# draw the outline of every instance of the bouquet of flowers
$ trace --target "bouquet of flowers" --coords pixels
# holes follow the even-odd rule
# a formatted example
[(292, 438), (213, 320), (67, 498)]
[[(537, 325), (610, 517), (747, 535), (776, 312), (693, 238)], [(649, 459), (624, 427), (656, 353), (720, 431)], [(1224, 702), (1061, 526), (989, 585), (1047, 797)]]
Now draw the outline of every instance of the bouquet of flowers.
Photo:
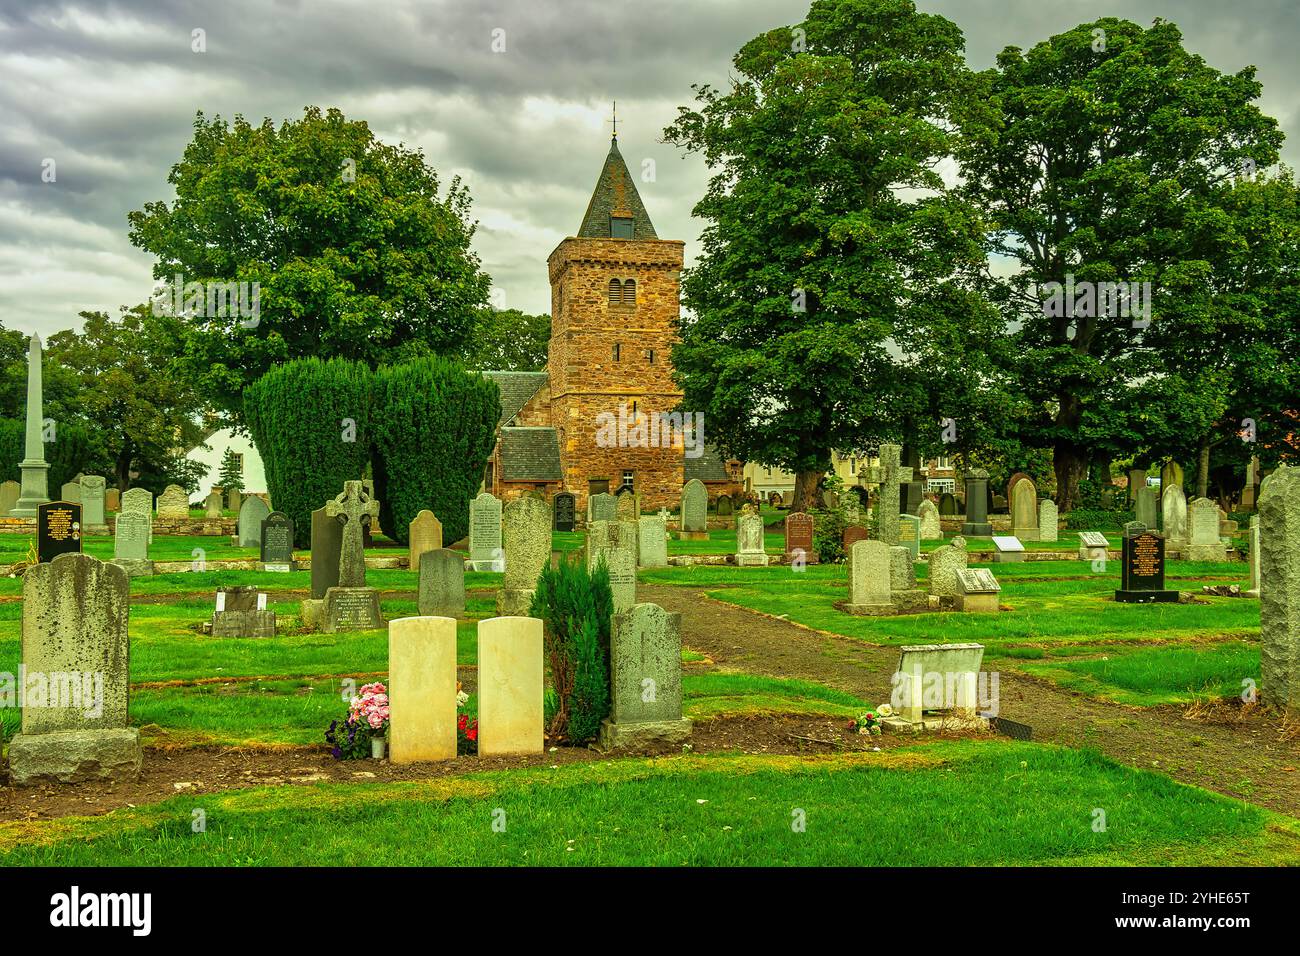
[[(457, 755), (464, 755), (477, 754), (478, 724), (477, 720), (471, 720), (467, 713), (460, 713), (457, 718)], [(470, 696), (462, 690), (460, 682), (457, 682), (457, 709), (466, 706)]]
[(357, 721), (364, 722), (370, 729), (372, 737), (386, 736), (390, 714), (389, 700), (384, 683), (377, 682), (362, 686), (359, 695), (351, 699), (348, 718), (349, 722)]
[(348, 716), (342, 720), (333, 720), (325, 733), (326, 742), (332, 745), (332, 754), (337, 759), (361, 759), (371, 756), (370, 740), (386, 736), (389, 720), (389, 701), (384, 684), (376, 682), (362, 687), (359, 695), (353, 697), (350, 702)]
[(891, 705), (883, 704), (874, 711), (870, 711), (849, 722), (848, 729), (862, 735), (880, 735), (882, 731), (880, 722), (881, 718), (891, 716), (893, 711)]

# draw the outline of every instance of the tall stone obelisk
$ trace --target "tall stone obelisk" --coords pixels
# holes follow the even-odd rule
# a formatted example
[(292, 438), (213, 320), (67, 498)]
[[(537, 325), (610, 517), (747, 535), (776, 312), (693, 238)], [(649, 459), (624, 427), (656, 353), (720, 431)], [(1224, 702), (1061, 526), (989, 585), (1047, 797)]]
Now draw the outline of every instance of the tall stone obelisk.
[(20, 463), (21, 475), (21, 489), (20, 498), (9, 514), (16, 517), (35, 517), (38, 506), (50, 500), (48, 494), (48, 464), (44, 459), (43, 435), (42, 357), (43, 347), (39, 335), (33, 334), (30, 340), (25, 442), (25, 459)]

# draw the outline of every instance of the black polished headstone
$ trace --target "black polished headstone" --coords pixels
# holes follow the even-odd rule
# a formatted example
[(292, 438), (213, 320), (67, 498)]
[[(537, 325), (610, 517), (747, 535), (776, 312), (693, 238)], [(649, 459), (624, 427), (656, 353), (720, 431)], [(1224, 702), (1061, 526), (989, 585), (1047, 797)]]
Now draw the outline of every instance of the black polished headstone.
[(276, 565), (290, 565), (293, 561), (293, 544), (294, 528), (293, 521), (283, 512), (273, 511), (261, 522), (260, 549), (260, 558), (262, 563)]
[(79, 503), (63, 501), (51, 501), (37, 506), (37, 550), (39, 563), (48, 563), (61, 554), (82, 552), (82, 507)]
[(553, 529), (562, 532), (570, 532), (574, 530), (575, 522), (576, 499), (573, 494), (566, 492), (560, 492), (553, 499)]
[(1165, 562), (1165, 541), (1162, 534), (1131, 523), (1126, 528), (1122, 546), (1121, 588), (1115, 591), (1115, 601), (1130, 603), (1178, 602), (1179, 592), (1175, 590), (1166, 590), (1164, 586)]

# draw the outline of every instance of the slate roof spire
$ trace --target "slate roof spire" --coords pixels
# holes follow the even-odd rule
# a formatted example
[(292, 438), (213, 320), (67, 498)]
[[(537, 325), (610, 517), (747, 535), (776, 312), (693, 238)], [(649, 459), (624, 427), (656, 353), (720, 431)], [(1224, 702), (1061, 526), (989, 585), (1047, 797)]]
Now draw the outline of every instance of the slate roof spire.
[[(654, 239), (658, 238), (640, 197), (633, 179), (619, 150), (616, 130), (611, 139), (611, 145), (577, 235), (588, 238), (611, 238)], [(630, 235), (626, 232), (630, 222)]]

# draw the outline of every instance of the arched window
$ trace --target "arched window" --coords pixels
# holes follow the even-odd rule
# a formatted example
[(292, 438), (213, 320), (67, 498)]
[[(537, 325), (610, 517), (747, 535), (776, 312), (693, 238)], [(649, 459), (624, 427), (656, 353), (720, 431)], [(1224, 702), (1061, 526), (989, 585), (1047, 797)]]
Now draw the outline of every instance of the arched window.
[(610, 305), (614, 305), (621, 304), (622, 298), (622, 284), (619, 279), (610, 279), (609, 285), (608, 300)]
[(636, 284), (634, 280), (628, 279), (623, 282), (622, 289), (622, 304), (627, 305), (635, 305), (636, 301)]

